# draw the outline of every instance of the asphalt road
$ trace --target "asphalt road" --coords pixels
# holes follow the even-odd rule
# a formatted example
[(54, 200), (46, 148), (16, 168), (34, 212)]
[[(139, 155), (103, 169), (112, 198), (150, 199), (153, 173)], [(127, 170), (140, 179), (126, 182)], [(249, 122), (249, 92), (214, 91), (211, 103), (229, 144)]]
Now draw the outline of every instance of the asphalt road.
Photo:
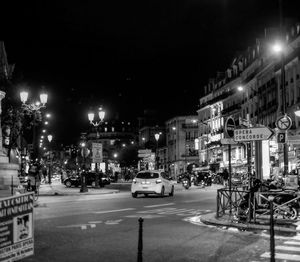
[(174, 197), (166, 197), (162, 198), (154, 196), (146, 198), (143, 196), (133, 199), (129, 191), (123, 190), (118, 194), (95, 195), (59, 196), (40, 197), (39, 206), (35, 210), (35, 255), (27, 258), (22, 261), (52, 261), (92, 262), (97, 261), (137, 261), (139, 221), (139, 217), (144, 218), (143, 229), (143, 262), (178, 261), (269, 261), (261, 258), (261, 254), (269, 249), (269, 239), (258, 234), (203, 225), (199, 220), (200, 215), (215, 211), (216, 205), (216, 190), (212, 188), (183, 190), (182, 188), (176, 189)]

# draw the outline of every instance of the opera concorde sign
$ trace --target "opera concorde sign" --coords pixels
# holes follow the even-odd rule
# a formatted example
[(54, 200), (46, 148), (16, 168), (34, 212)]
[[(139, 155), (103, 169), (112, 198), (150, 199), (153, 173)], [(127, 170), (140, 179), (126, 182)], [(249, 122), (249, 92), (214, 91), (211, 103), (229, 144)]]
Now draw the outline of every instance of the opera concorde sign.
[(247, 141), (266, 140), (268, 140), (274, 133), (272, 130), (267, 127), (258, 127), (256, 128), (237, 129), (234, 130), (234, 141), (238, 142)]

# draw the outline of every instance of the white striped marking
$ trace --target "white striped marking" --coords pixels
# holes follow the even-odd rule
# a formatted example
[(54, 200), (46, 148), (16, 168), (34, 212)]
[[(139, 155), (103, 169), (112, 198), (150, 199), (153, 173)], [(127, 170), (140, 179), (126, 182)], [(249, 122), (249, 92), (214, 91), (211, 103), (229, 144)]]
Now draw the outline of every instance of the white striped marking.
[(296, 246), (300, 245), (300, 242), (292, 241), (287, 241), (285, 242), (284, 243), (284, 244), (291, 245), (296, 245)]
[(173, 205), (176, 203), (166, 203), (168, 204), (163, 204), (155, 205), (143, 206), (146, 208), (150, 208), (155, 207), (166, 206)]
[(299, 234), (293, 237), (292, 238), (292, 239), (299, 240), (300, 240), (300, 235)]
[(101, 211), (97, 211), (92, 213), (101, 214), (110, 213), (117, 212), (128, 211), (135, 210), (135, 208), (128, 208), (124, 209), (112, 210)]
[[(300, 255), (287, 254), (283, 253), (275, 253), (275, 258), (278, 259), (294, 261), (300, 261)], [(268, 252), (261, 254), (261, 257), (266, 258), (270, 258), (270, 253)]]
[(294, 251), (299, 252), (300, 250), (300, 248), (299, 247), (287, 246), (277, 246), (276, 245), (275, 250), (281, 249), (280, 250), (290, 251)]

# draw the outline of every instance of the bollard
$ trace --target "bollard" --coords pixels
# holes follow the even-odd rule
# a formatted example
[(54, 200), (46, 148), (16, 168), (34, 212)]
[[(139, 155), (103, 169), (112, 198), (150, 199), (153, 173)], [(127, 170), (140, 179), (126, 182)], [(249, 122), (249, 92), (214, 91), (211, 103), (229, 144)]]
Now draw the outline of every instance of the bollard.
[(141, 216), (138, 221), (139, 221), (139, 227), (138, 244), (138, 249), (137, 262), (142, 262), (143, 260), (142, 254), (143, 246), (143, 219)]
[(271, 262), (275, 262), (275, 249), (274, 226), (273, 208), (273, 202), (274, 198), (273, 196), (269, 196), (268, 198), (270, 203), (270, 260)]

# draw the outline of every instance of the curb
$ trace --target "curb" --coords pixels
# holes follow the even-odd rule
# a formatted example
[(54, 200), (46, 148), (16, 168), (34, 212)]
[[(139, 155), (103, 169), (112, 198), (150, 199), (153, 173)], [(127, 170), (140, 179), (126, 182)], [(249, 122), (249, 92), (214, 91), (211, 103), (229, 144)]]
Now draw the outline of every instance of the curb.
[[(208, 225), (219, 226), (224, 226), (237, 228), (245, 230), (270, 230), (270, 226), (269, 225), (265, 225), (253, 224), (249, 223), (247, 224), (235, 223), (231, 221), (223, 221), (219, 219), (215, 218), (215, 213), (209, 213), (211, 214), (201, 216), (200, 219), (201, 222)], [(290, 228), (281, 226), (276, 226), (275, 224), (274, 229), (276, 231), (291, 233), (296, 233), (300, 232), (300, 229), (297, 229), (297, 226), (295, 226), (295, 229)], [(213, 219), (211, 218), (212, 214), (214, 214)]]
[(39, 196), (67, 196), (84, 195), (96, 195), (113, 194), (118, 193), (121, 191), (119, 190), (112, 190), (108, 192), (94, 192), (96, 193), (88, 192), (84, 192), (82, 193), (78, 191), (79, 192), (72, 192), (68, 193), (60, 192), (42, 193), (39, 194)]

